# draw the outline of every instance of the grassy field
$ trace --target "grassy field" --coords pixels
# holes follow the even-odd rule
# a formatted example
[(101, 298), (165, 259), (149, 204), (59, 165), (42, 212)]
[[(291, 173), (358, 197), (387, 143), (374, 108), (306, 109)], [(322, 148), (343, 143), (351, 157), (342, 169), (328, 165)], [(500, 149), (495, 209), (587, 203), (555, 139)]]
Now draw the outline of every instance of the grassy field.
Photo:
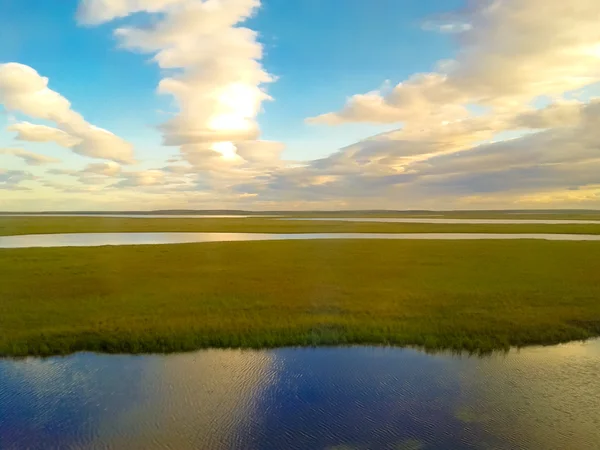
[(482, 224), (425, 224), (352, 222), (330, 221), (288, 221), (263, 218), (231, 219), (190, 219), (160, 218), (156, 219), (136, 218), (76, 217), (0, 217), (0, 236), (32, 234), (116, 232), (229, 232), (282, 233), (345, 232), (404, 233), (540, 233), (600, 234), (600, 224), (567, 224), (563, 225), (527, 224)]
[[(600, 220), (600, 210), (472, 210), (450, 211), (426, 211), (362, 210), (303, 211), (261, 211), (225, 210), (162, 210), (158, 211), (124, 211), (120, 214), (143, 215), (147, 214), (168, 216), (169, 215), (217, 215), (250, 216), (272, 215), (287, 217), (325, 218), (334, 217), (388, 217), (407, 218), (426, 217), (430, 218), (483, 219), (527, 219)], [(73, 211), (74, 214), (104, 215), (110, 213), (101, 211), (89, 212), (81, 212)], [(28, 214), (39, 215), (39, 213), (24, 213)], [(56, 213), (40, 213), (51, 215)]]
[(600, 335), (600, 242), (482, 241), (346, 241), (340, 240), (218, 243), (153, 246), (0, 250), (0, 356), (60, 354), (83, 350), (110, 352), (161, 352), (189, 350), (206, 347), (262, 347), (300, 345), (359, 344), (417, 345), (430, 349), (451, 349), (481, 352), (530, 344), (548, 344)]

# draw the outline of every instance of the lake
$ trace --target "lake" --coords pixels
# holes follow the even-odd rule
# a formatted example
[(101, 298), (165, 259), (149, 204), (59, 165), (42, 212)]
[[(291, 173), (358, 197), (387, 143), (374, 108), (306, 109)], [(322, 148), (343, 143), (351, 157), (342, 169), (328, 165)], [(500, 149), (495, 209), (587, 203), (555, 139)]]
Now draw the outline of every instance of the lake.
[(249, 233), (157, 232), (155, 233), (85, 233), (0, 236), (0, 249), (17, 248), (62, 247), (88, 247), (112, 245), (136, 245), (219, 242), (265, 241), (286, 240), (316, 240), (349, 239), (434, 240), (499, 240), (532, 239), (560, 241), (600, 241), (600, 235), (570, 234), (544, 234), (540, 233), (524, 234), (476, 233), (299, 233), (295, 234), (259, 233)]
[(563, 219), (463, 219), (435, 218), (420, 217), (416, 218), (278, 218), (275, 220), (296, 221), (333, 221), (356, 222), (394, 223), (408, 223), (431, 224), (552, 224), (556, 225), (565, 224), (600, 224), (600, 220), (585, 220)]
[(243, 350), (207, 350), (184, 354), (135, 356), (81, 353), (65, 357), (0, 360), (0, 449), (42, 448), (113, 449), (332, 449), (541, 449), (597, 449), (600, 441), (600, 340), (549, 347), (534, 347), (479, 358), (444, 353), (432, 355), (412, 349), (361, 347), (251, 351)]
[(346, 218), (342, 217), (318, 218), (284, 217), (277, 215), (222, 215), (164, 214), (112, 214), (100, 213), (96, 214), (76, 213), (33, 214), (5, 213), (0, 215), (0, 217), (80, 217), (113, 218), (160, 219), (237, 219), (260, 218), (269, 218), (274, 220), (297, 221), (334, 221), (357, 222), (396, 223), (446, 224), (570, 224), (600, 224), (600, 220), (570, 219), (462, 219), (440, 218), (444, 215), (420, 215), (408, 218), (386, 217), (379, 218), (369, 217), (356, 217)]
[(0, 218), (3, 217), (74, 217), (119, 218), (162, 219), (176, 218), (179, 219), (185, 218), (204, 219), (232, 219), (255, 218), (265, 218), (280, 217), (276, 215), (236, 215), (192, 214), (121, 214), (117, 213), (111, 214), (104, 214), (100, 213), (96, 214), (74, 213), (66, 213), (62, 214), (58, 213), (48, 214), (30, 214), (6, 213), (4, 214), (0, 214)]

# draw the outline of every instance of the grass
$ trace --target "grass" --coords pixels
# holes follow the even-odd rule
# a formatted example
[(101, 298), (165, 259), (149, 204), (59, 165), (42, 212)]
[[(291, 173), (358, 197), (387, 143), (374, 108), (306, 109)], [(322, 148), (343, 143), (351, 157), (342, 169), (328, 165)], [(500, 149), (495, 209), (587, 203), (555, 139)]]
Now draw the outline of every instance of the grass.
[(0, 217), (0, 236), (32, 234), (116, 232), (233, 232), (278, 233), (348, 232), (361, 233), (367, 232), (382, 233), (553, 233), (580, 234), (600, 234), (600, 224), (575, 224), (555, 225), (533, 224), (509, 224), (505, 225), (495, 224), (425, 224), (350, 222), (332, 221), (288, 221), (263, 218), (233, 219), (185, 219), (165, 218), (155, 219), (133, 218), (79, 217)]
[(65, 354), (82, 350), (131, 353), (184, 351), (207, 347), (267, 347), (301, 345), (368, 344), (416, 345), (429, 349), (450, 349), (482, 352), (532, 344), (550, 344), (600, 335), (600, 242), (492, 241), (353, 241), (345, 240), (214, 243), (156, 246), (0, 250), (0, 356)]
[[(446, 211), (424, 210), (337, 210), (303, 211), (299, 210), (291, 211), (254, 211), (232, 210), (168, 210), (146, 211), (133, 211), (111, 212), (115, 214), (131, 214), (138, 215), (149, 214), (166, 216), (179, 214), (186, 215), (215, 215), (252, 216), (271, 215), (291, 217), (318, 217), (322, 218), (339, 217), (403, 217), (407, 218), (424, 217), (437, 217), (465, 219), (473, 218), (490, 219), (563, 219), (600, 220), (600, 210), (586, 210), (582, 209), (566, 210), (551, 209), (547, 210), (539, 209), (537, 210), (453, 210)], [(72, 211), (72, 213), (96, 215), (111, 214), (107, 211)], [(54, 214), (51, 212), (44, 213), (21, 213), (34, 215), (45, 214)], [(0, 215), (4, 213), (0, 211)]]

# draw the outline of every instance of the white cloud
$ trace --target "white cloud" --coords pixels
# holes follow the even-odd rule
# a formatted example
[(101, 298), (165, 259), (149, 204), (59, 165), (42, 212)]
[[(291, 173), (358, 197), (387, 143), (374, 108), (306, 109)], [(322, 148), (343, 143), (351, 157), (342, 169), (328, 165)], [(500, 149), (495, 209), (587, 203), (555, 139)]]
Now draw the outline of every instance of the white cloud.
[(80, 23), (90, 25), (96, 25), (129, 15), (133, 13), (142, 11), (153, 12), (159, 12), (169, 6), (180, 3), (185, 0), (81, 0), (77, 13), (77, 18)]
[(56, 92), (48, 88), (48, 78), (40, 76), (35, 70), (28, 66), (16, 63), (0, 64), (0, 102), (10, 112), (18, 112), (39, 119), (53, 121), (59, 129), (32, 124), (25, 122), (10, 126), (8, 130), (17, 131), (19, 140), (30, 140), (36, 142), (43, 140), (52, 141), (69, 148), (77, 154), (94, 158), (107, 159), (122, 163), (128, 164), (133, 162), (133, 146), (122, 139), (106, 130), (94, 126), (85, 121), (81, 115), (71, 109), (71, 105), (68, 100)]
[(259, 136), (259, 129), (256, 121), (262, 102), (270, 98), (261, 86), (274, 80), (261, 66), (262, 46), (257, 41), (257, 32), (237, 25), (251, 16), (260, 5), (260, 0), (136, 0), (124, 1), (93, 0), (81, 2), (78, 17), (82, 23), (97, 24), (138, 12), (151, 13), (161, 11), (162, 15), (148, 26), (122, 26), (114, 31), (122, 48), (151, 54), (161, 69), (169, 69), (171, 75), (162, 79), (158, 87), (159, 93), (172, 95), (179, 110), (175, 117), (160, 126), (164, 136), (165, 145), (180, 146), (182, 155), (191, 164), (204, 168), (209, 164), (216, 170), (222, 166), (226, 168), (240, 155), (238, 144), (244, 147), (242, 151), (249, 162), (264, 157), (264, 149), (258, 144), (254, 145), (260, 155), (253, 156), (246, 151)]
[(27, 122), (21, 122), (19, 123), (11, 124), (5, 129), (17, 133), (15, 139), (22, 141), (37, 142), (54, 142), (63, 147), (70, 148), (77, 144), (80, 140), (59, 129), (43, 125), (34, 124)]
[(51, 168), (53, 169), (49, 169), (45, 172), (48, 174), (55, 175), (67, 175), (72, 176), (77, 175), (78, 171), (73, 169), (59, 168)]
[[(157, 91), (172, 97), (178, 113), (160, 127), (166, 145), (180, 147), (180, 155), (160, 169), (129, 171), (115, 163), (91, 164), (80, 170), (47, 169), (49, 175), (70, 175), (65, 185), (59, 178), (47, 186), (71, 193), (80, 189), (90, 200), (105, 205), (109, 197), (120, 205), (133, 199), (182, 207), (299, 208), (384, 208), (413, 209), (567, 207), (600, 208), (600, 127), (600, 101), (582, 95), (574, 102), (568, 91), (583, 89), (600, 80), (600, 3), (594, 0), (468, 0), (463, 10), (436, 17), (423, 24), (423, 28), (452, 34), (459, 48), (455, 59), (439, 61), (434, 72), (413, 74), (400, 84), (350, 98), (342, 111), (325, 114), (309, 121), (332, 124), (350, 122), (399, 123), (398, 129), (362, 140), (321, 159), (293, 165), (281, 160), (283, 144), (261, 140), (257, 119), (263, 101), (270, 99), (263, 89), (273, 79), (261, 65), (263, 50), (254, 31), (239, 26), (260, 6), (260, 0), (82, 0), (77, 17), (82, 24), (93, 25), (121, 18), (115, 34), (122, 48), (149, 54), (164, 74)], [(25, 70), (21, 75), (0, 77), (0, 93), (13, 110), (56, 123), (57, 128), (20, 122), (9, 127), (20, 140), (58, 142), (79, 152), (101, 153), (115, 137), (107, 132), (82, 125), (82, 119), (64, 98), (47, 88), (47, 80)], [(3, 172), (13, 190), (31, 175)], [(5, 95), (7, 84), (10, 92), (27, 92), (26, 96)], [(144, 17), (127, 18), (140, 12)]]
[(86, 166), (87, 167), (81, 171), (93, 174), (108, 176), (114, 176), (118, 175), (121, 171), (121, 166), (114, 162), (108, 162), (104, 163), (93, 163)]
[(62, 161), (59, 159), (21, 149), (13, 148), (0, 148), (0, 154), (6, 154), (14, 156), (20, 158), (24, 161), (29, 165), (37, 166), (47, 164), (58, 163)]
[(404, 140), (400, 137), (393, 138), (394, 132), (371, 138), (343, 149), (326, 158), (310, 162), (304, 167), (280, 170), (263, 179), (242, 185), (240, 189), (258, 194), (260, 199), (278, 202), (302, 201), (327, 202), (344, 202), (351, 207), (415, 209), (424, 208), (438, 209), (495, 207), (506, 208), (534, 207), (554, 201), (560, 207), (600, 207), (600, 153), (597, 146), (600, 141), (600, 101), (594, 100), (587, 104), (563, 102), (519, 116), (515, 119), (541, 131), (512, 139), (475, 146), (469, 145), (462, 151), (438, 152), (439, 141)]
[(135, 187), (146, 186), (163, 185), (165, 180), (165, 175), (164, 171), (152, 169), (143, 171), (122, 173), (121, 176), (124, 178), (116, 184), (115, 187)]
[(422, 28), (427, 31), (436, 31), (442, 33), (461, 33), (469, 30), (473, 27), (471, 24), (459, 21), (456, 21), (439, 19), (437, 20), (430, 20), (426, 21), (422, 24)]
[(259, 141), (255, 140), (253, 141), (245, 141), (237, 142), (237, 154), (245, 160), (252, 163), (273, 164), (277, 165), (281, 158), (281, 154), (286, 146), (280, 142), (268, 141)]
[(600, 3), (595, 0), (574, 0), (569, 2), (541, 0), (472, 0), (466, 9), (455, 16), (471, 26), (457, 37), (461, 48), (453, 64), (445, 64), (445, 72), (416, 74), (387, 93), (377, 92), (351, 97), (341, 111), (312, 118), (311, 122), (333, 124), (351, 121), (382, 122), (404, 121), (408, 126), (434, 126), (444, 120), (455, 120), (465, 115), (468, 104), (479, 104), (492, 108), (493, 112), (512, 110), (526, 107), (530, 101), (541, 95), (556, 97), (600, 80), (600, 29), (597, 25), (597, 19), (600, 15)]
[(162, 168), (163, 171), (169, 173), (183, 175), (190, 174), (194, 173), (194, 169), (193, 166), (187, 165), (169, 165)]

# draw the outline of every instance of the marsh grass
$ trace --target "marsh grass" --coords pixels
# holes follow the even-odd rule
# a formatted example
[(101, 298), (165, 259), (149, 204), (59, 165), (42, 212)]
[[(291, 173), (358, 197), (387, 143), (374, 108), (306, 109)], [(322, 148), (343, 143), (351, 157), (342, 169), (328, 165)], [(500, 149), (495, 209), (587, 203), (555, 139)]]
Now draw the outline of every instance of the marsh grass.
[(256, 233), (318, 233), (322, 232), (343, 233), (552, 233), (575, 234), (600, 234), (600, 224), (563, 224), (557, 225), (533, 224), (444, 224), (390, 223), (327, 221), (288, 221), (269, 218), (221, 219), (141, 218), (87, 217), (0, 217), (0, 236), (34, 234), (79, 233), (140, 232), (233, 232)]
[(413, 345), (431, 349), (449, 349), (481, 352), (532, 344), (550, 344), (600, 335), (600, 242), (489, 241), (288, 241), (186, 244), (180, 245), (0, 250), (0, 356), (68, 354), (79, 350), (132, 353), (185, 351), (208, 347), (261, 347), (357, 344)]

